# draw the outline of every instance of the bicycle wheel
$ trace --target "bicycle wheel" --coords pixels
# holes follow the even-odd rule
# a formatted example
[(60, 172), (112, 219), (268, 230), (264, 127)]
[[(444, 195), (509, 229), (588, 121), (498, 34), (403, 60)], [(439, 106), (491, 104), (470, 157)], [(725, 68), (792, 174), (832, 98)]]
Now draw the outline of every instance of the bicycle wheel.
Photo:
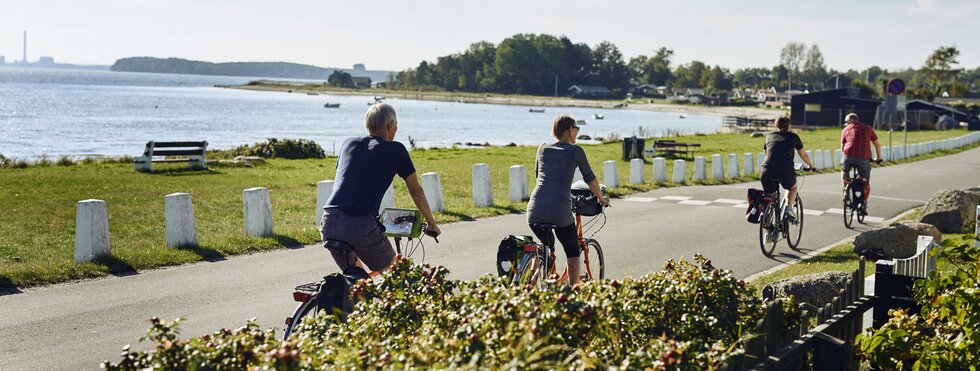
[(850, 229), (852, 224), (855, 211), (855, 205), (851, 204), (853, 199), (852, 194), (848, 188), (845, 193), (843, 204), (843, 212), (844, 224), (846, 228)]
[(540, 259), (534, 256), (531, 256), (526, 259), (526, 263), (523, 265), (518, 282), (522, 285), (534, 285), (539, 282), (540, 274)]
[(784, 222), (786, 227), (784, 231), (790, 248), (794, 250), (798, 250), (800, 240), (802, 235), (804, 218), (802, 199), (797, 195), (794, 210), (797, 216), (796, 220), (785, 220)]
[(778, 237), (778, 232), (775, 223), (775, 205), (774, 207), (771, 202), (766, 206), (765, 206), (760, 220), (759, 239), (761, 249), (765, 256), (770, 257), (775, 248)]
[(864, 221), (866, 216), (867, 215), (865, 210), (864, 207), (865, 206), (863, 200), (862, 200), (858, 207), (859, 208), (856, 212), (858, 222), (864, 225)]
[(297, 306), (297, 307), (284, 330), (283, 341), (287, 341), (290, 336), (294, 333), (296, 329), (302, 321), (302, 318), (311, 312), (316, 306), (316, 295), (314, 294), (306, 301)]
[(587, 254), (584, 254), (582, 261), (583, 262), (582, 279), (584, 281), (596, 279), (604, 279), (604, 256), (598, 241), (593, 239), (586, 239), (585, 241), (588, 249)]

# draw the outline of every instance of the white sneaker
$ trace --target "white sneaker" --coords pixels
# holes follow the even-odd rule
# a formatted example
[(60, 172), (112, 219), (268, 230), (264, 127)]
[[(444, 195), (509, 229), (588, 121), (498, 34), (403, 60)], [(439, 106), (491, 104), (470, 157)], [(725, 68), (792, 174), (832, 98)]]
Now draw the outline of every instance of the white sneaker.
[(785, 210), (785, 214), (789, 219), (796, 220), (797, 218), (794, 208), (788, 208), (788, 206)]

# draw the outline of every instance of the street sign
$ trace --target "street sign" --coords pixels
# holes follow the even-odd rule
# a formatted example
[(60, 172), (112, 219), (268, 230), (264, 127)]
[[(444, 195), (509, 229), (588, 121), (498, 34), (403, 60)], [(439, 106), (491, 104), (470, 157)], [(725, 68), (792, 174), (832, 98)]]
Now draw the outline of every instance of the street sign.
[(889, 81), (887, 85), (887, 90), (888, 94), (896, 96), (903, 94), (906, 88), (906, 84), (904, 80), (896, 78)]

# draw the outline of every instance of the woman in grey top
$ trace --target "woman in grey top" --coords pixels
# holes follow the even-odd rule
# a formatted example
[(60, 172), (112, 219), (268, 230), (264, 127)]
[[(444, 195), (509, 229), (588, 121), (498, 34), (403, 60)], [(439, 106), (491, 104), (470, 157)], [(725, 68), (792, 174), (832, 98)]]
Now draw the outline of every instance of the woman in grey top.
[(580, 250), (574, 216), (572, 215), (570, 190), (576, 168), (580, 169), (583, 179), (600, 202), (604, 205), (608, 203), (601, 193), (596, 177), (590, 166), (583, 149), (575, 144), (579, 129), (574, 118), (568, 115), (560, 115), (554, 120), (552, 134), (558, 141), (551, 144), (543, 144), (538, 148), (536, 160), (536, 185), (531, 195), (527, 208), (527, 221), (537, 238), (544, 243), (554, 245), (554, 235), (542, 229), (533, 227), (535, 223), (556, 225), (555, 234), (561, 243), (566, 255), (570, 285), (576, 285), (580, 280), (581, 265)]

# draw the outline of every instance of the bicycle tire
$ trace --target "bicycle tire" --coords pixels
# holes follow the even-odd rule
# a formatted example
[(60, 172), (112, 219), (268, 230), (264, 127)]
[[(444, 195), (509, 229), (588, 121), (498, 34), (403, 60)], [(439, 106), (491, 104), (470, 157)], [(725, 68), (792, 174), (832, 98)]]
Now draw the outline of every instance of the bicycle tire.
[(763, 212), (759, 225), (759, 239), (760, 247), (765, 256), (771, 257), (776, 245), (778, 235), (775, 223), (774, 224), (775, 214), (775, 208), (771, 202), (765, 206)]
[(290, 323), (284, 330), (283, 341), (287, 341), (290, 336), (294, 333), (297, 327), (301, 322), (303, 317), (310, 313), (316, 306), (316, 294), (312, 294), (308, 300), (298, 305), (294, 312)]
[(594, 280), (598, 275), (598, 279), (605, 279), (604, 270), (605, 266), (603, 253), (600, 245), (596, 239), (586, 239), (585, 242), (588, 248), (588, 262), (583, 258), (584, 271), (582, 272), (584, 280)]
[[(865, 224), (865, 221), (866, 213), (859, 210), (855, 213), (857, 214), (857, 219), (860, 224)], [(863, 202), (862, 200), (862, 205), (860, 206), (863, 206)]]
[(843, 204), (843, 214), (844, 224), (846, 228), (851, 229), (852, 227), (855, 210), (854, 206), (852, 203), (852, 195), (849, 189), (845, 191), (845, 194)]
[(797, 217), (795, 221), (786, 220), (785, 222), (786, 228), (784, 232), (786, 236), (788, 244), (791, 249), (799, 251), (799, 242), (800, 242), (803, 230), (804, 218), (802, 198), (797, 195), (794, 207)]

